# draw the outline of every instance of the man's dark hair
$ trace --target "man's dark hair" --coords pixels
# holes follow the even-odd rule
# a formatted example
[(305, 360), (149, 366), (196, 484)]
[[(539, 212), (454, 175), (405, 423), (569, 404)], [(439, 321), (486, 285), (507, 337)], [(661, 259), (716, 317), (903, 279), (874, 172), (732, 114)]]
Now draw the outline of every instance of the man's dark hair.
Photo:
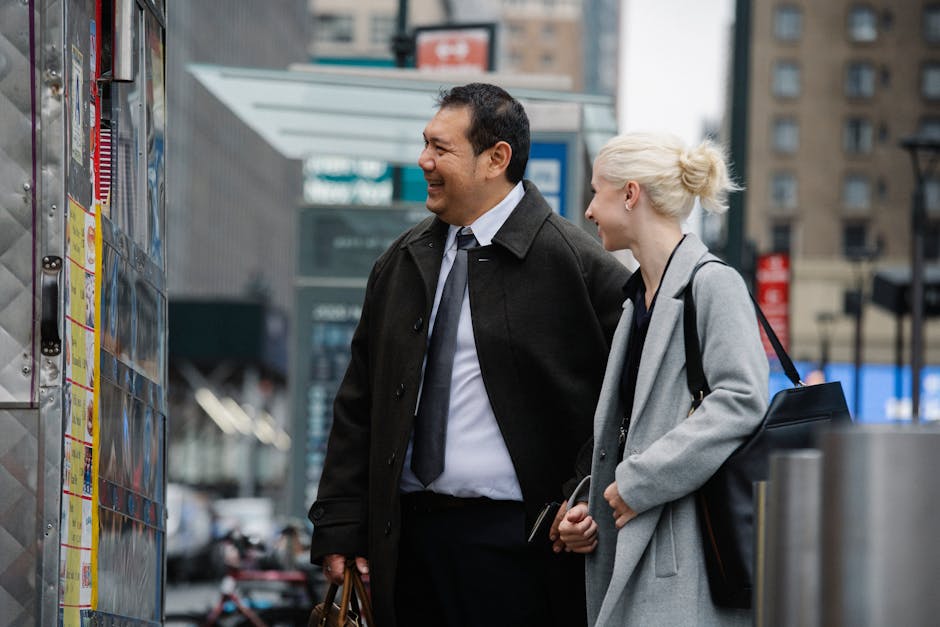
[(483, 83), (473, 83), (441, 91), (437, 103), (440, 108), (465, 106), (469, 108), (471, 119), (467, 137), (477, 156), (500, 141), (506, 141), (512, 149), (511, 159), (505, 174), (511, 183), (518, 183), (523, 178), (530, 151), (530, 134), (528, 118), (522, 105), (503, 89), (495, 85)]

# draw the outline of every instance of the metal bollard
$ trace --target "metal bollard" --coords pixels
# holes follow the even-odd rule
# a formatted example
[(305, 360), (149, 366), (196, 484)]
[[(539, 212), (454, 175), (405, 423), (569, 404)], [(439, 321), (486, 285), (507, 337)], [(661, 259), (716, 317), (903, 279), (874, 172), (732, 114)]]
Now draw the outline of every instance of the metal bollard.
[(764, 555), (760, 592), (761, 603), (757, 607), (757, 625), (772, 627), (798, 625), (802, 627), (820, 626), (820, 542), (821, 524), (822, 454), (819, 450), (809, 449), (771, 454), (769, 479), (766, 489)]
[(827, 433), (823, 439), (824, 467), (823, 494), (824, 499), (822, 561), (823, 620), (825, 625), (859, 627), (881, 625), (895, 625), (909, 627), (936, 625), (940, 619), (940, 596), (937, 592), (940, 576), (940, 489), (936, 483), (940, 475), (940, 428), (923, 425), (871, 425)]

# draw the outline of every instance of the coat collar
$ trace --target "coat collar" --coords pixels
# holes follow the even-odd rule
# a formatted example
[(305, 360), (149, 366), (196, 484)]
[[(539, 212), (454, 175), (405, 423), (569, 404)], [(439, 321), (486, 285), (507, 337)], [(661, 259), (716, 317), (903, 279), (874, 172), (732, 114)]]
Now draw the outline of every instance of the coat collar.
[(659, 294), (644, 347), (636, 383), (636, 393), (632, 411), (631, 422), (641, 416), (651, 393), (653, 383), (657, 375), (665, 353), (682, 316), (683, 307), (682, 294), (693, 268), (708, 252), (707, 247), (693, 234), (687, 234), (673, 254), (672, 258), (660, 283)]
[[(494, 236), (493, 243), (501, 246), (520, 259), (526, 256), (542, 224), (551, 215), (552, 210), (534, 184), (527, 180), (523, 184), (525, 195)], [(408, 248), (414, 251), (418, 249), (414, 246), (435, 249), (440, 254), (447, 235), (448, 225), (434, 215), (418, 225), (402, 243), (400, 248)]]

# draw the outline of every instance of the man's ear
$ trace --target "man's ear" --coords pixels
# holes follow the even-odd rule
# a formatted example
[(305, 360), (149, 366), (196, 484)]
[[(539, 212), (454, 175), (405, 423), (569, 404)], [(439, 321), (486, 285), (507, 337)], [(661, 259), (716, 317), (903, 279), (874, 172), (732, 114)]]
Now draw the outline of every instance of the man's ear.
[(512, 154), (512, 149), (508, 143), (504, 141), (499, 141), (494, 146), (489, 149), (489, 159), (487, 164), (488, 176), (492, 179), (503, 175), (508, 167)]

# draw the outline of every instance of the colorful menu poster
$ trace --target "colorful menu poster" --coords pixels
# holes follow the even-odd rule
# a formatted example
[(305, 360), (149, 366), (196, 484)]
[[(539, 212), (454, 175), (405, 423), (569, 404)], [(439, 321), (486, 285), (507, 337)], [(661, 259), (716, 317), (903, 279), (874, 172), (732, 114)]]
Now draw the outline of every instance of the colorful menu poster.
[(83, 610), (91, 610), (93, 589), (97, 490), (97, 471), (95, 444), (97, 440), (97, 399), (98, 343), (96, 309), (98, 288), (96, 280), (97, 257), (100, 246), (96, 216), (70, 197), (67, 218), (65, 284), (65, 364), (64, 405), (65, 413), (60, 562), (60, 599), (63, 626), (81, 625)]

